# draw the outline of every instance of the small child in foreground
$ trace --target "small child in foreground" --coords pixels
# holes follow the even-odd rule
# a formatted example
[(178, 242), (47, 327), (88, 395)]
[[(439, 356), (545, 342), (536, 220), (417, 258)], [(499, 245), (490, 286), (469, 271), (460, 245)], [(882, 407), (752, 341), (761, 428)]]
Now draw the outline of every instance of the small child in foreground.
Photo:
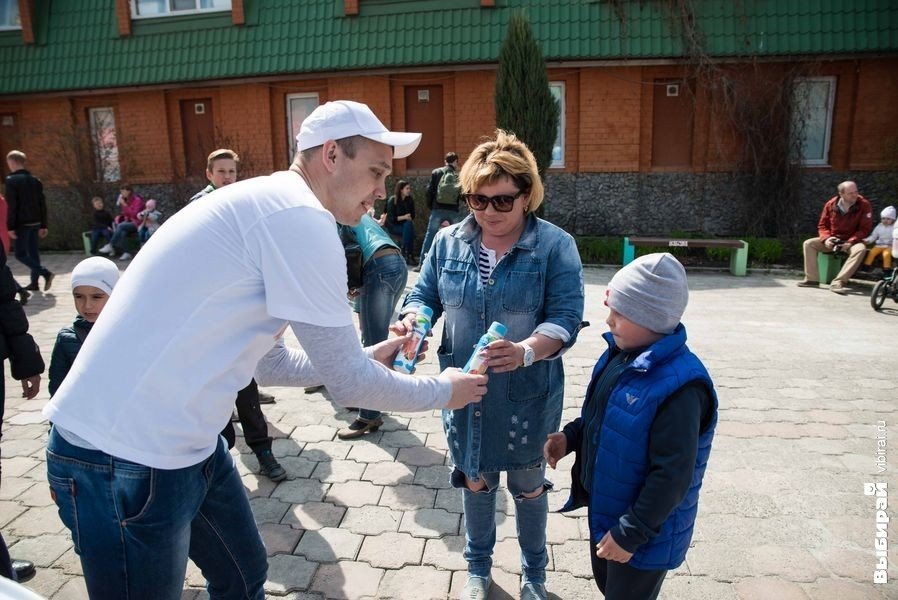
[(119, 272), (115, 264), (111, 260), (101, 257), (91, 257), (80, 262), (72, 271), (71, 284), (75, 307), (78, 314), (71, 326), (63, 327), (59, 332), (53, 350), (49, 370), (49, 392), (52, 397), (70, 370), (87, 336), (106, 304), (113, 289), (119, 278)]
[(606, 301), (610, 313), (606, 321), (611, 331), (603, 335), (609, 347), (596, 363), (580, 417), (549, 436), (543, 451), (549, 467), (555, 468), (558, 460), (571, 452), (576, 452), (570, 497), (562, 512), (588, 505), (592, 570), (598, 587), (607, 600), (655, 600), (668, 571), (683, 563), (692, 537), (701, 485), (711, 448), (717, 417), (717, 398), (708, 371), (686, 345), (686, 331), (680, 320), (689, 299), (685, 270), (669, 252), (641, 256), (616, 273), (607, 286)]

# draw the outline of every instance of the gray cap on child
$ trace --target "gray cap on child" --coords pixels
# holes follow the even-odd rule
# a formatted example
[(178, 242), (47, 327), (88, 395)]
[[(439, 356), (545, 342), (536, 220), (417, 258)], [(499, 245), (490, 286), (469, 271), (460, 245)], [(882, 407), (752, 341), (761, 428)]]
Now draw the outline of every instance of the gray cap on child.
[(100, 257), (93, 257), (80, 261), (73, 270), (71, 276), (71, 283), (72, 289), (79, 286), (91, 286), (100, 289), (108, 295), (111, 294), (113, 289), (119, 278), (119, 271), (115, 263), (106, 258)]
[(614, 275), (608, 285), (607, 305), (627, 319), (654, 332), (665, 334), (671, 334), (679, 323), (688, 302), (688, 287), (685, 270), (680, 262), (669, 253), (655, 253), (642, 256), (625, 266)]

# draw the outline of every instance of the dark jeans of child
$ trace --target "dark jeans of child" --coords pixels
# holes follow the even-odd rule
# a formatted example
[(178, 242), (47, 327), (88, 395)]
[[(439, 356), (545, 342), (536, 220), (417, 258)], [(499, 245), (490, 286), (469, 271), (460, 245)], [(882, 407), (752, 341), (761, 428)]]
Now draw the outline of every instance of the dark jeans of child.
[(99, 242), (102, 238), (110, 241), (112, 237), (112, 230), (109, 228), (105, 228), (101, 227), (97, 228), (96, 227), (91, 229), (90, 234), (90, 242), (91, 246), (90, 250), (92, 254), (97, 254)]
[(596, 557), (595, 543), (590, 542), (589, 546), (593, 575), (599, 589), (607, 600), (655, 600), (658, 596), (664, 579), (668, 570), (641, 570), (626, 564)]
[[(268, 434), (268, 426), (259, 403), (259, 397), (258, 386), (253, 378), (248, 386), (239, 391), (235, 402), (239, 419), (241, 423), (247, 445), (256, 454), (272, 448), (272, 439)], [(235, 441), (235, 431), (232, 423), (228, 422), (221, 433), (227, 442), (228, 448), (233, 448)]]

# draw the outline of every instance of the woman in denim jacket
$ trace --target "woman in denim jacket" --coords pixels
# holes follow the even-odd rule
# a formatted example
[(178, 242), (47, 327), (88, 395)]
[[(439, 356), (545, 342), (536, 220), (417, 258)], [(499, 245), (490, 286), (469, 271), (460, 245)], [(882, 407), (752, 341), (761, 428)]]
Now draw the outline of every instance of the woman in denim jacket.
[(443, 419), (454, 470), (451, 476), (453, 486), (462, 489), (466, 534), (465, 558), (468, 563), (468, 580), (461, 598), (486, 598), (490, 582), (491, 557), (496, 537), (496, 492), (501, 471), (507, 472), (507, 486), (515, 501), (523, 572), (521, 599), (545, 598), (547, 492), (553, 485), (545, 479), (542, 446), (548, 434), (558, 429), (562, 408), (564, 373), (560, 355), (575, 342), (582, 318), (584, 299), (581, 262), (573, 238), (564, 231), (532, 214), (543, 200), (544, 191), (532, 153), (516, 136), (499, 130), (495, 139), (476, 147), (460, 172), (461, 188), (472, 214), (456, 225), (439, 232), (421, 270), (420, 278), (402, 307), (403, 320), (393, 329), (399, 334), (411, 327), (417, 308), (425, 304), (434, 310), (434, 319), (445, 317), (439, 352), (440, 368), (464, 366), (478, 339), (494, 320), (507, 326), (507, 338), (491, 343), (484, 352), (490, 376), (487, 393), (480, 402), (459, 410), (444, 411)]

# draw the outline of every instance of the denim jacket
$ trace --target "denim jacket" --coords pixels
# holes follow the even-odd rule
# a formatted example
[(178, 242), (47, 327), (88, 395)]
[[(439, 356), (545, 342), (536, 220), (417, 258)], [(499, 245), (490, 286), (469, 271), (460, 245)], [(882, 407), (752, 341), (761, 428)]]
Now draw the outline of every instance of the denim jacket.
[[(499, 261), (489, 280), (484, 285), (480, 280), (477, 260), (482, 231), (471, 214), (460, 223), (442, 231), (438, 234), (422, 268), (418, 282), (406, 299), (403, 312), (425, 304), (434, 310), (434, 322), (442, 315), (445, 319), (438, 355), (441, 369), (464, 366), (476, 342), (494, 320), (507, 326), (506, 339), (515, 342), (528, 338), (542, 322), (560, 326), (571, 335), (564, 348), (570, 347), (576, 340), (583, 314), (584, 296), (581, 260), (573, 238), (561, 229), (532, 215), (528, 215), (524, 231), (509, 253)], [(458, 410), (442, 412), (451, 457), (455, 466), (470, 478), (477, 478), (480, 473), (531, 468), (541, 463), (543, 446), (548, 434), (558, 430), (562, 408), (564, 375), (560, 352), (555, 356), (506, 373), (489, 373), (488, 391), (481, 401)]]

